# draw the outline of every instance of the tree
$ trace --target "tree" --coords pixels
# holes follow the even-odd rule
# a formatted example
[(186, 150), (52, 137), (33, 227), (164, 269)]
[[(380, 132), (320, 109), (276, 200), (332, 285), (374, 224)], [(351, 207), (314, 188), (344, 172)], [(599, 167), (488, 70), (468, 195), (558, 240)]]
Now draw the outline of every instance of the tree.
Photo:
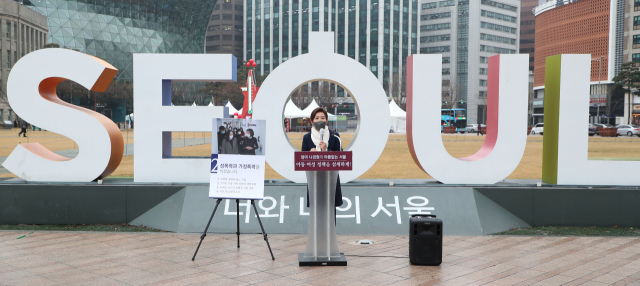
[[(458, 85), (455, 77), (451, 76), (449, 80), (443, 80), (442, 85), (442, 108), (451, 110), (451, 109), (455, 108), (456, 104), (459, 100), (461, 98), (460, 93), (460, 88)], [(447, 122), (447, 125), (450, 125), (450, 122)], [(450, 114), (450, 118), (454, 114)]]
[[(207, 96), (212, 99), (214, 105), (219, 106), (223, 105), (228, 99), (234, 107), (239, 110), (243, 105), (244, 101), (244, 97), (240, 88), (246, 86), (247, 82), (247, 77), (249, 69), (245, 64), (238, 60), (237, 71), (237, 82), (210, 82), (206, 83), (201, 87), (201, 91)], [(267, 78), (268, 74), (260, 75), (255, 68), (253, 74), (254, 74), (256, 85), (261, 86), (263, 81)]]
[(628, 62), (622, 64), (620, 71), (617, 76), (612, 79), (615, 83), (614, 88), (620, 87), (624, 89), (628, 97), (628, 124), (631, 124), (633, 97), (634, 94), (638, 94), (638, 88), (640, 88), (640, 71), (635, 62)]

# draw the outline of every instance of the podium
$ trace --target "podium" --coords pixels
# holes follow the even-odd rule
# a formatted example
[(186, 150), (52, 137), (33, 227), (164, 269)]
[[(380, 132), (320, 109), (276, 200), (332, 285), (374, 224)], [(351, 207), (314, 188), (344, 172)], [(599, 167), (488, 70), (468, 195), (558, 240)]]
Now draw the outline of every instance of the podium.
[(309, 196), (309, 227), (306, 248), (304, 253), (299, 253), (299, 266), (347, 266), (347, 261), (344, 254), (339, 252), (336, 234), (335, 200), (338, 171), (343, 170), (352, 170), (352, 154), (349, 150), (345, 152), (295, 152), (295, 171), (306, 171)]

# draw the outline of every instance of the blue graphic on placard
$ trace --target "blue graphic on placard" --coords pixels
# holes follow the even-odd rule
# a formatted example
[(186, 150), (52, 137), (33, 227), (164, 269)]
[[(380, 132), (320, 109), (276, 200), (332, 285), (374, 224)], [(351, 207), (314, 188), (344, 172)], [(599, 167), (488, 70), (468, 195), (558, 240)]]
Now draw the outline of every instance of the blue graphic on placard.
[(211, 157), (211, 173), (218, 173), (218, 154), (212, 154)]

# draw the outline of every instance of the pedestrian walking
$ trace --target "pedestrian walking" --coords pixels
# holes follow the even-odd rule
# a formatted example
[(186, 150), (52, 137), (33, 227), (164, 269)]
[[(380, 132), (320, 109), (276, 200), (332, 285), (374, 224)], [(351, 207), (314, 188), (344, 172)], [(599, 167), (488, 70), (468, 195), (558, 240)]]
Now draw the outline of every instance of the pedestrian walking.
[(21, 120), (20, 122), (21, 132), (18, 134), (19, 138), (22, 133), (23, 135), (23, 137), (28, 137), (26, 136), (27, 130), (26, 131), (27, 127), (27, 122), (22, 119)]
[(478, 128), (477, 136), (482, 136), (480, 135), (484, 136), (484, 134), (482, 132), (482, 124), (478, 123), (478, 125), (477, 130)]

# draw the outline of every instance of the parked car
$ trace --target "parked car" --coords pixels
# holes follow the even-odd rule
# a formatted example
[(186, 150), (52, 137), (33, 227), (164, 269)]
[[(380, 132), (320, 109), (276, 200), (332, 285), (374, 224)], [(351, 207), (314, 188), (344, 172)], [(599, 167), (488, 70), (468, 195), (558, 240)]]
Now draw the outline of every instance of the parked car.
[(543, 123), (537, 123), (531, 130), (530, 134), (533, 135), (538, 134), (543, 135)]
[(608, 128), (610, 127), (604, 124), (593, 123), (588, 125), (590, 130), (593, 128), (595, 132), (596, 135), (599, 135), (599, 128)]
[(478, 132), (478, 124), (468, 124), (466, 128), (466, 132), (470, 133), (474, 133)]
[(635, 135), (639, 136), (640, 132), (637, 126), (625, 125), (619, 125), (615, 127), (619, 128), (618, 129), (617, 132), (618, 135), (624, 135), (631, 136)]
[(589, 136), (593, 136), (595, 135), (597, 131), (597, 127), (593, 126), (593, 124), (589, 124), (588, 129), (588, 134)]

